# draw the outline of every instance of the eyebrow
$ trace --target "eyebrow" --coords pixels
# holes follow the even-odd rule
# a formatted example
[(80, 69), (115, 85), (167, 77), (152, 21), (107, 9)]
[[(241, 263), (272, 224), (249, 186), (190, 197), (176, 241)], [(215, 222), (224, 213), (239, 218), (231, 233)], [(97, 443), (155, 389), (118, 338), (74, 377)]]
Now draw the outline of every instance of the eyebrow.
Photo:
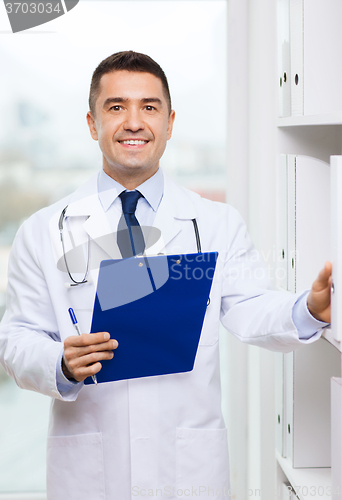
[[(128, 102), (129, 100), (128, 98), (120, 97), (111, 97), (106, 99), (102, 107), (106, 107), (111, 104)], [(161, 106), (163, 105), (162, 100), (156, 97), (147, 97), (149, 98), (144, 98), (139, 101), (144, 104), (152, 103), (156, 103), (160, 105)]]

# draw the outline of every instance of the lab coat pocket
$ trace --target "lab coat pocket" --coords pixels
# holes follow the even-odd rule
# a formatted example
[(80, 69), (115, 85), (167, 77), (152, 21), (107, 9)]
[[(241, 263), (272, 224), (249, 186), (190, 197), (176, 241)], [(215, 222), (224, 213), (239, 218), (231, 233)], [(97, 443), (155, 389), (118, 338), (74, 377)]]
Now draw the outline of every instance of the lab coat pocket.
[(193, 496), (209, 496), (215, 498), (229, 498), (229, 467), (227, 437), (227, 431), (225, 428), (221, 429), (203, 429), (177, 428), (176, 473), (177, 475), (177, 499), (183, 499)]
[(63, 499), (74, 500), (105, 500), (105, 491), (103, 463), (102, 436), (101, 432), (88, 434), (65, 436), (52, 436), (48, 438), (47, 451), (47, 500), (59, 500)]

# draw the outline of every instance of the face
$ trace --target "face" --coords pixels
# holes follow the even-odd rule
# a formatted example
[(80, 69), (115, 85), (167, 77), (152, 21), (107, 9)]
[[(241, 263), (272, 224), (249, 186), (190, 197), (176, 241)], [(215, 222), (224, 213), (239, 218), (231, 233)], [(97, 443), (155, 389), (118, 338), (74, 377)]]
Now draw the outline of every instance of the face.
[(164, 95), (161, 79), (149, 73), (122, 71), (114, 71), (114, 72), (103, 75), (100, 82), (100, 92), (95, 105), (95, 117), (89, 112), (87, 116), (88, 125), (93, 139), (98, 140), (100, 148), (103, 154), (103, 167), (105, 172), (119, 182), (124, 178), (139, 178), (140, 183), (153, 175), (159, 167), (159, 161), (171, 136), (175, 114), (173, 110), (169, 116), (167, 101)]

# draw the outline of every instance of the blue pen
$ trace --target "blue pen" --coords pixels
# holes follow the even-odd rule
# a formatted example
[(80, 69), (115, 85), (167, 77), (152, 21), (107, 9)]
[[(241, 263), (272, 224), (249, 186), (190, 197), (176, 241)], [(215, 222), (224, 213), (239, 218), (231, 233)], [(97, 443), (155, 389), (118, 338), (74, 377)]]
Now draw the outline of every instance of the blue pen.
[[(69, 307), (68, 311), (72, 322), (75, 328), (78, 335), (81, 335), (80, 329), (79, 328), (77, 319), (73, 309)], [(96, 375), (93, 375), (92, 378), (93, 382), (97, 385), (97, 379)]]

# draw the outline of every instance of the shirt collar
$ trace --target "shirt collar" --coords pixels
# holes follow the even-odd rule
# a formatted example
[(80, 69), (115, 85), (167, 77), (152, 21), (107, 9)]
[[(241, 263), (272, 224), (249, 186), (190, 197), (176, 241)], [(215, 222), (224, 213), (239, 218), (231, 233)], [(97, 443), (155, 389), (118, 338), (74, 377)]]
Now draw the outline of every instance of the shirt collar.
[[(161, 169), (159, 168), (155, 174), (139, 186), (136, 188), (144, 197), (154, 211), (156, 212), (163, 196), (164, 188), (164, 177)], [(107, 211), (112, 204), (121, 193), (127, 189), (109, 176), (101, 169), (98, 179), (98, 195), (104, 211)]]

